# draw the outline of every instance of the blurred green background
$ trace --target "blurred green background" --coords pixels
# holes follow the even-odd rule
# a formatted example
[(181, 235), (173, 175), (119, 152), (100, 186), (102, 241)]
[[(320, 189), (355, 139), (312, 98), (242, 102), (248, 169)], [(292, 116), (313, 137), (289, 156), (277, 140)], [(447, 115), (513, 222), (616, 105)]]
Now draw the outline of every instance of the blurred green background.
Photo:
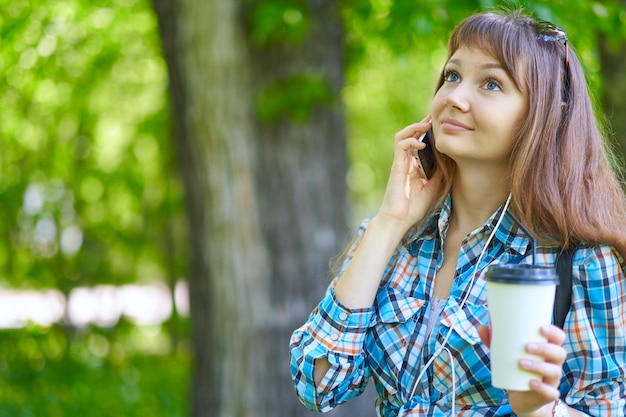
[[(185, 291), (189, 253), (181, 184), (171, 145), (167, 69), (162, 55), (155, 12), (149, 0), (0, 0), (0, 219), (0, 416), (187, 416), (192, 359)], [(343, 95), (348, 131), (350, 167), (346, 181), (351, 197), (353, 223), (372, 212), (383, 193), (392, 152), (389, 140), (403, 126), (422, 118), (428, 111), (434, 83), (445, 58), (445, 41), (454, 24), (475, 10), (502, 3), (450, 1), (347, 0), (342, 2), (347, 60), (346, 83)], [(562, 1), (522, 2), (530, 11), (565, 28), (573, 46), (582, 57), (598, 109), (606, 109), (605, 90), (618, 88), (604, 85), (606, 66), (602, 66), (602, 47), (621, 55), (626, 34), (626, 12), (622, 1)], [(269, 32), (277, 22), (290, 23), (288, 0), (264, 1)], [(625, 115), (608, 111), (616, 146), (621, 146), (616, 125)], [(100, 289), (99, 293), (85, 299), (85, 288)], [(53, 289), (53, 296), (35, 298)]]

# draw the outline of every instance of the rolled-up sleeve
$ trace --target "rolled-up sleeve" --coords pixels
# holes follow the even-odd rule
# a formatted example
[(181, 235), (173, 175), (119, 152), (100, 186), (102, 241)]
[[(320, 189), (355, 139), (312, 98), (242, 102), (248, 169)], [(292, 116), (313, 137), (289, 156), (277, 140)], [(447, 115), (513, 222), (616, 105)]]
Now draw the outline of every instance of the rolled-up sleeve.
[(623, 259), (614, 248), (603, 246), (580, 250), (580, 257), (573, 272), (573, 307), (566, 324), (568, 339), (565, 344), (568, 354), (564, 367), (566, 382), (564, 387), (567, 392), (566, 400), (571, 406), (592, 416), (626, 416), (626, 281), (623, 268)]
[[(325, 297), (310, 315), (306, 323), (295, 331), (290, 339), (291, 370), (296, 390), (301, 401), (308, 409), (325, 412), (348, 400), (361, 394), (366, 387), (370, 374), (364, 350), (364, 344), (368, 328), (372, 319), (374, 308), (350, 310), (342, 306), (337, 300), (331, 284)], [(314, 377), (316, 359), (327, 358), (331, 366), (320, 383), (316, 385)]]

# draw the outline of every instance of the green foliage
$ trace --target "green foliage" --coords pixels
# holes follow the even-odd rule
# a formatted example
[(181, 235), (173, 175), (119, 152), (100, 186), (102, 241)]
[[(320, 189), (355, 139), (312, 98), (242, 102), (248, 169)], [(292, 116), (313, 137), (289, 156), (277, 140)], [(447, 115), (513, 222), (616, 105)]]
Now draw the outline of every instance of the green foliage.
[[(0, 23), (0, 83), (5, 86), (0, 92), (3, 105), (0, 132), (4, 145), (0, 158), (0, 233), (7, 238), (0, 241), (0, 279), (15, 287), (56, 287), (67, 293), (72, 287), (106, 282), (121, 283), (144, 279), (163, 279), (168, 269), (163, 252), (168, 234), (173, 235), (178, 247), (184, 248), (184, 217), (182, 209), (182, 190), (172, 167), (166, 92), (167, 71), (160, 53), (155, 16), (146, 0), (83, 2), (68, 1), (0, 0), (0, 7), (3, 11)], [(178, 274), (184, 271), (182, 250), (174, 258)], [(151, 271), (150, 276), (142, 276), (143, 271)]]
[[(57, 288), (67, 295), (76, 286), (171, 279), (170, 270), (179, 278), (186, 271), (185, 224), (181, 188), (173, 162), (168, 112), (166, 67), (161, 55), (155, 16), (148, 0), (53, 1), (33, 0), (0, 0), (0, 101), (0, 136), (4, 145), (0, 157), (0, 245), (0, 286), (31, 288)], [(165, 331), (122, 323), (111, 329), (66, 330), (59, 326), (0, 332), (0, 416), (187, 416), (187, 387), (191, 365), (188, 353), (169, 353), (169, 339)], [(174, 326), (169, 329), (170, 337), (180, 330)]]
[(309, 12), (304, 0), (276, 0), (274, 1), (255, 1), (249, 16), (250, 22), (250, 32), (251, 40), (258, 45), (265, 46), (276, 43), (299, 44), (304, 40), (308, 32), (309, 18)]
[(299, 74), (278, 81), (265, 87), (257, 101), (257, 114), (260, 120), (265, 123), (275, 123), (282, 117), (286, 117), (290, 122), (301, 123), (307, 121), (317, 106), (331, 103), (333, 99), (333, 93), (327, 80), (321, 76), (310, 74)]
[(354, 222), (372, 213), (381, 200), (389, 173), (390, 163), (393, 156), (393, 134), (405, 126), (422, 119), (430, 112), (430, 103), (434, 90), (434, 83), (445, 59), (445, 50), (441, 48), (428, 52), (394, 55), (382, 40), (371, 41), (366, 45), (364, 57), (360, 66), (348, 75), (347, 85), (343, 91), (343, 99), (347, 103), (349, 146), (351, 161), (347, 182), (353, 198)]
[(20, 330), (6, 330), (0, 332), (0, 357), (4, 358), (0, 365), (0, 417), (78, 416), (85, 417), (141, 417), (146, 416), (179, 417), (188, 416), (188, 388), (191, 365), (190, 355), (182, 350), (174, 354), (163, 355), (167, 350), (167, 340), (163, 341), (160, 328), (147, 329), (128, 325), (121, 325), (114, 329), (93, 329), (76, 331), (68, 334), (60, 325), (49, 328), (30, 327)]

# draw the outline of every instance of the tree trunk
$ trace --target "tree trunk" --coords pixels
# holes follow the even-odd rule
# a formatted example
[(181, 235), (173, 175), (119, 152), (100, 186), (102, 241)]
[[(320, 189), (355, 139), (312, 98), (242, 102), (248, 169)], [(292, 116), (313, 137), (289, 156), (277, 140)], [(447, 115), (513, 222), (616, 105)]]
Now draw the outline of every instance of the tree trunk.
[(156, 0), (155, 5), (159, 18), (165, 54), (170, 70), (171, 88), (177, 128), (175, 138), (180, 157), (191, 229), (192, 264), (189, 282), (192, 334), (195, 358), (195, 370), (192, 392), (193, 416), (252, 416), (265, 395), (257, 383), (262, 364), (253, 334), (266, 324), (269, 316), (267, 291), (268, 271), (266, 249), (260, 230), (255, 186), (253, 123), (249, 98), (244, 91), (249, 91), (245, 45), (236, 24), (237, 1), (194, 0), (178, 1)]
[[(191, 230), (192, 263), (189, 284), (195, 367), (192, 391), (192, 416), (249, 417), (311, 416), (298, 402), (289, 374), (288, 339), (294, 328), (302, 324), (328, 285), (327, 269), (329, 259), (343, 246), (346, 229), (345, 175), (347, 166), (345, 139), (340, 99), (343, 76), (339, 4), (331, 0), (307, 0), (309, 28), (305, 41), (297, 45), (275, 44), (254, 47), (250, 40), (250, 13), (264, 2), (221, 0), (155, 0), (165, 56), (169, 69), (175, 124), (174, 136), (185, 185), (186, 201)], [(260, 123), (254, 109), (260, 95), (276, 81), (310, 72), (322, 78), (334, 95), (324, 106), (314, 105), (311, 115), (297, 123), (281, 116), (269, 123)], [(333, 415), (374, 415), (371, 399), (363, 399), (332, 413)]]
[[(327, 87), (331, 93), (331, 99), (316, 105), (305, 122), (294, 121), (288, 108), (273, 121), (262, 123), (256, 118), (255, 136), (259, 166), (257, 177), (263, 231), (271, 258), (270, 291), (270, 302), (273, 309), (275, 326), (265, 334), (267, 361), (278, 365), (266, 369), (265, 382), (270, 385), (271, 405), (280, 405), (262, 415), (274, 416), (311, 416), (296, 399), (288, 367), (288, 341), (292, 331), (304, 323), (309, 313), (322, 297), (329, 282), (329, 262), (346, 244), (348, 208), (346, 190), (347, 153), (341, 94), (344, 83), (344, 71), (343, 32), (339, 2), (332, 0), (306, 0), (308, 31), (302, 44), (270, 43), (261, 46), (252, 44), (250, 51), (254, 69), (252, 81), (256, 97), (262, 96), (268, 86), (282, 85), (286, 96), (295, 93), (289, 89), (308, 87), (288, 82), (303, 75), (322, 80), (323, 88)], [(371, 416), (375, 414), (371, 388), (362, 398), (340, 407), (329, 415), (338, 416)], [(296, 91), (302, 99), (296, 105), (305, 106), (307, 91)], [(251, 11), (263, 1), (255, 1), (243, 16), (249, 19)], [(257, 101), (262, 107), (265, 103)]]

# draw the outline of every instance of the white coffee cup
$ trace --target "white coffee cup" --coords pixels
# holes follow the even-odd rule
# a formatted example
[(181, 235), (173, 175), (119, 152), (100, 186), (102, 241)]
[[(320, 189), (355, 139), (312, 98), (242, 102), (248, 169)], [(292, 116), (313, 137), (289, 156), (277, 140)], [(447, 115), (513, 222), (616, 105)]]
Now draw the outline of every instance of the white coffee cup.
[(490, 347), (491, 361), (492, 385), (502, 389), (522, 391), (530, 390), (530, 379), (541, 379), (538, 375), (520, 368), (519, 361), (523, 358), (537, 359), (537, 357), (526, 352), (526, 345), (530, 342), (545, 342), (546, 340), (540, 333), (540, 327), (551, 323), (555, 293), (558, 277), (554, 268), (523, 265), (500, 264), (489, 267), (486, 274), (491, 332), (491, 343)]

